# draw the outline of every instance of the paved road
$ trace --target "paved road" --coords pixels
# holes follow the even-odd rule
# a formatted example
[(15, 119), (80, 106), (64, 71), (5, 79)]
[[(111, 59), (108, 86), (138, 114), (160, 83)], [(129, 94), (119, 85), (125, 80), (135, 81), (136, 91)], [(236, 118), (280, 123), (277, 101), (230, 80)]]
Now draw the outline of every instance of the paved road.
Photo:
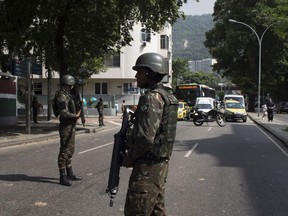
[[(190, 121), (179, 121), (177, 135), (172, 158), (170, 164), (170, 170), (166, 188), (166, 204), (169, 216), (241, 216), (245, 215), (254, 216), (286, 216), (288, 211), (286, 198), (288, 192), (287, 153), (278, 140), (272, 137), (262, 129), (248, 119), (247, 123), (237, 122), (230, 122), (223, 128), (214, 123), (197, 127)], [(74, 183), (72, 187), (64, 187), (58, 184), (57, 159), (59, 140), (54, 139), (6, 148), (0, 149), (0, 204), (1, 216), (14, 216), (18, 215), (29, 216), (63, 215), (76, 216), (118, 216), (123, 215), (123, 209), (128, 179), (131, 169), (121, 169), (120, 186), (113, 208), (109, 207), (109, 199), (105, 191), (107, 184), (112, 148), (113, 135), (121, 127), (114, 120), (110, 120), (114, 126), (104, 128), (94, 133), (83, 133), (76, 136), (77, 146), (73, 162), (74, 170), (84, 177), (83, 181)]]

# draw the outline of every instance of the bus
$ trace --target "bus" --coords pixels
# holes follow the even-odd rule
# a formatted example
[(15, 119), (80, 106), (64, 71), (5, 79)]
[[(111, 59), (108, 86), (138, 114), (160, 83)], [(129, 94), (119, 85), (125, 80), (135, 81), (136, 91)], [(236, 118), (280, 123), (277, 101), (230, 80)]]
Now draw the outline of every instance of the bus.
[(177, 86), (176, 87), (176, 97), (179, 101), (183, 102), (187, 102), (187, 103), (190, 107), (194, 107), (195, 106), (196, 98), (199, 97), (210, 97), (214, 99), (215, 99), (216, 94), (215, 89), (203, 84), (192, 83), (190, 84), (181, 84)]

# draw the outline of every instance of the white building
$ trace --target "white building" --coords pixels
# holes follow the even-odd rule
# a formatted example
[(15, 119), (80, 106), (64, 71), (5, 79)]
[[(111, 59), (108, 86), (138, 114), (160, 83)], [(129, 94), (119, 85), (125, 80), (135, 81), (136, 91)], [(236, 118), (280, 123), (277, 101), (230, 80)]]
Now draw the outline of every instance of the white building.
[[(91, 97), (97, 98), (102, 97), (107, 107), (112, 108), (117, 100), (121, 104), (122, 100), (125, 99), (127, 105), (133, 105), (138, 103), (140, 93), (140, 89), (137, 88), (135, 74), (137, 73), (131, 68), (135, 65), (136, 60), (141, 54), (149, 52), (157, 52), (169, 60), (169, 75), (166, 80), (167, 85), (171, 85), (172, 73), (172, 53), (171, 55), (172, 47), (172, 30), (171, 25), (167, 23), (160, 33), (151, 32), (143, 27), (139, 24), (134, 27), (132, 34), (134, 41), (131, 42), (131, 46), (123, 47), (120, 54), (113, 56), (106, 64), (108, 67), (108, 71), (101, 73), (92, 75), (88, 80), (84, 80), (85, 85), (83, 88), (83, 96), (88, 102)], [(34, 87), (33, 92), (37, 97), (40, 103), (44, 104), (44, 109), (47, 109), (48, 99), (48, 86), (47, 73), (44, 69), (42, 75), (33, 75), (33, 85)], [(51, 80), (51, 98), (53, 98), (55, 91), (59, 89), (59, 77), (58, 73), (54, 73)], [(23, 82), (25, 80), (18, 79), (19, 83)]]
[(216, 59), (208, 58), (206, 59), (194, 61), (188, 61), (190, 71), (192, 72), (196, 72), (200, 71), (205, 72), (212, 72), (212, 68), (213, 64), (217, 63), (216, 62)]

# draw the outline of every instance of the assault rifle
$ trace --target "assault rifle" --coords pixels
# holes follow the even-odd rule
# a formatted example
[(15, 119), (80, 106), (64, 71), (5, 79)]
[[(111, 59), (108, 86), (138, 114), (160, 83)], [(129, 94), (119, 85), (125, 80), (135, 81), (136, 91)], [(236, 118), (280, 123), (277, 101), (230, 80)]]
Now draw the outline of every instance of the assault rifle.
[(72, 90), (71, 94), (73, 98), (75, 105), (76, 109), (76, 113), (78, 113), (81, 109), (81, 115), (80, 113), (81, 121), (82, 123), (85, 128), (85, 118), (84, 111), (83, 100), (80, 93), (79, 92), (77, 87), (74, 87)]
[(122, 117), (122, 125), (120, 131), (114, 135), (114, 144), (112, 154), (110, 169), (108, 184), (106, 191), (110, 197), (110, 207), (114, 206), (113, 205), (113, 201), (118, 191), (119, 182), (120, 178), (119, 176), (120, 170), (121, 165), (122, 167), (123, 158), (121, 154), (125, 152), (126, 148), (125, 143), (126, 145), (126, 134), (127, 130), (131, 125), (131, 119), (132, 117), (130, 116), (130, 121), (129, 119), (129, 115), (132, 115), (134, 114), (130, 112), (129, 111), (128, 113), (126, 108), (125, 110)]

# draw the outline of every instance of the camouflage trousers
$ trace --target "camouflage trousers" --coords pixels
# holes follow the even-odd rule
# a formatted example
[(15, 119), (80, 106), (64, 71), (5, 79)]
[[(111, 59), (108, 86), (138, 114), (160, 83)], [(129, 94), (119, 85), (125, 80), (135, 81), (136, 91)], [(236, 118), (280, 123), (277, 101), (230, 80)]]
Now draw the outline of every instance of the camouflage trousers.
[(75, 124), (61, 124), (59, 125), (60, 143), (60, 149), (58, 157), (58, 165), (59, 169), (63, 169), (73, 166), (71, 165), (72, 161), (72, 157), (74, 153), (75, 149), (75, 128), (76, 128)]
[(104, 118), (103, 111), (98, 111), (99, 116), (98, 120), (99, 118), (99, 125), (104, 125), (104, 121), (103, 123)]
[(126, 199), (124, 212), (126, 216), (166, 216), (165, 209), (164, 199), (165, 191), (164, 185), (168, 174), (168, 161), (163, 162), (159, 163), (146, 163), (142, 161), (137, 161), (133, 168), (133, 170), (130, 177)]

